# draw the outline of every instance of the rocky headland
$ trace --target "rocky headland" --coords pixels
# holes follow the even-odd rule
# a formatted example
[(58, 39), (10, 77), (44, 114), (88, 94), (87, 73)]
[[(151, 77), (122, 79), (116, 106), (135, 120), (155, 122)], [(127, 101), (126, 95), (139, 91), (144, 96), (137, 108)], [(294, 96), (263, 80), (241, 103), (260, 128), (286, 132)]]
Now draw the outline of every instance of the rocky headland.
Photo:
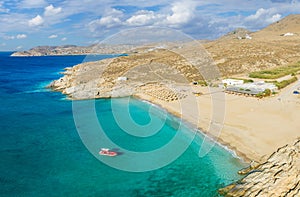
[(293, 144), (284, 146), (280, 148), (269, 157), (264, 163), (251, 165), (248, 169), (240, 171), (241, 174), (246, 174), (246, 177), (239, 181), (219, 190), (220, 194), (221, 194), (227, 197), (237, 197), (244, 196), (251, 197), (260, 196), (273, 197), (277, 196), (294, 197), (300, 196), (300, 138)]

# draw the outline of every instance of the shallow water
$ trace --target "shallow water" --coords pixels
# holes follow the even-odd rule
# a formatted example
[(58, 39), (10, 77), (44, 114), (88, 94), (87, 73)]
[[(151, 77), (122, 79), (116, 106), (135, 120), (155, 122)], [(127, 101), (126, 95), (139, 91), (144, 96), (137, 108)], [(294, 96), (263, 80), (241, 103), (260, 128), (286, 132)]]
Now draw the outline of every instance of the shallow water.
[[(178, 159), (166, 166), (157, 170), (137, 173), (123, 171), (112, 168), (101, 162), (88, 151), (80, 137), (83, 133), (78, 131), (78, 123), (75, 124), (73, 117), (72, 102), (64, 99), (60, 93), (52, 92), (43, 87), (52, 80), (60, 77), (59, 73), (63, 68), (80, 63), (84, 60), (85, 56), (39, 57), (9, 57), (9, 53), (0, 53), (0, 100), (1, 104), (0, 113), (0, 155), (1, 159), (0, 166), (0, 186), (1, 196), (153, 196), (216, 196), (218, 188), (240, 178), (236, 173), (244, 165), (229, 152), (217, 145), (203, 158), (198, 157), (199, 148), (203, 140), (203, 136), (197, 135), (191, 145)], [(127, 165), (124, 159), (131, 152), (144, 152), (156, 150), (173, 140), (178, 132), (184, 133), (179, 136), (183, 143), (189, 139), (186, 126), (178, 130), (178, 119), (167, 113), (167, 120), (155, 135), (145, 138), (133, 136), (125, 132), (115, 121), (112, 111), (112, 100), (107, 99), (95, 100), (95, 107), (100, 125), (107, 136), (118, 146), (123, 154), (117, 157), (113, 158), (112, 162), (122, 162)], [(151, 119), (148, 111), (151, 105), (134, 99), (129, 99), (129, 111), (132, 117), (138, 124), (147, 125)], [(159, 123), (161, 119), (161, 114), (166, 114), (162, 109), (156, 108), (152, 112), (152, 117)], [(128, 100), (125, 98), (113, 100), (115, 105), (121, 109)], [(92, 125), (80, 125), (90, 133), (97, 132)], [(101, 140), (95, 144), (102, 148), (103, 143)], [(82, 110), (81, 114), (88, 116), (89, 112)], [(111, 56), (101, 56), (100, 58), (106, 58)], [(91, 101), (78, 101), (83, 103)], [(151, 157), (147, 159), (151, 162)], [(128, 123), (127, 127), (132, 126)]]

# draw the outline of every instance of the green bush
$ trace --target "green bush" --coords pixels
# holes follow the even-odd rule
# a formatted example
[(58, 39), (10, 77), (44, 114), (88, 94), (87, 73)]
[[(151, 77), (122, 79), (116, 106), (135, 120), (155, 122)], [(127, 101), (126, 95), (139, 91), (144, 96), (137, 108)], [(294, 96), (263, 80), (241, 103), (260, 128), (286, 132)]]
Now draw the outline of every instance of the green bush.
[(263, 92), (262, 92), (258, 94), (257, 93), (256, 97), (261, 98), (265, 97), (264, 96)]
[(297, 77), (294, 77), (288, 80), (285, 80), (281, 82), (277, 82), (273, 83), (279, 88), (277, 89), (282, 89), (291, 84), (292, 83), (296, 82), (298, 80)]
[(286, 76), (286, 75), (290, 75), (299, 71), (300, 71), (300, 62), (296, 62), (298, 63), (292, 65), (280, 67), (269, 70), (265, 70), (261, 71), (253, 72), (249, 74), (249, 77), (253, 78), (268, 79), (275, 79)]
[(202, 80), (203, 81), (198, 81), (198, 84), (202, 86), (207, 86), (208, 85), (206, 81)]
[(263, 92), (265, 96), (270, 96), (272, 93), (273, 92), (269, 89), (267, 89)]
[(270, 89), (266, 89), (265, 91), (260, 93), (255, 96), (259, 98), (267, 97), (272, 95), (272, 91)]

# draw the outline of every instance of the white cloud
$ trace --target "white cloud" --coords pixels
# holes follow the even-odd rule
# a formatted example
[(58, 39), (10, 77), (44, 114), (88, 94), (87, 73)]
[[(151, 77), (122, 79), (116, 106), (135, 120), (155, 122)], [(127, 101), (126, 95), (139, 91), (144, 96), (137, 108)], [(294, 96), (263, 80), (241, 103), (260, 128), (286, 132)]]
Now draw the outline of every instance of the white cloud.
[(247, 17), (246, 20), (257, 20), (262, 18), (263, 17), (265, 18), (267, 16), (274, 13), (274, 9), (267, 9), (267, 10), (263, 8), (261, 8), (257, 10), (256, 13)]
[(181, 24), (189, 22), (194, 16), (194, 12), (196, 7), (195, 3), (190, 1), (184, 1), (180, 2), (174, 3), (171, 10), (172, 10), (172, 14), (166, 17), (168, 23), (173, 24)]
[(52, 4), (50, 5), (46, 7), (45, 6), (44, 16), (52, 16), (60, 13), (61, 11), (62, 13), (62, 8), (60, 7), (55, 8)]
[(15, 37), (18, 39), (23, 39), (27, 38), (27, 35), (25, 34), (19, 34)]
[(106, 9), (104, 12), (106, 16), (114, 16), (119, 18), (123, 16), (125, 14), (120, 10), (116, 9), (112, 8), (113, 9)]
[(99, 19), (94, 20), (89, 23), (88, 26), (91, 32), (94, 32), (98, 30), (98, 28), (112, 28), (117, 26), (121, 26), (122, 24), (121, 18), (123, 17), (123, 12), (119, 10), (115, 9), (109, 9), (105, 11), (106, 13), (107, 14)]
[(245, 24), (250, 27), (259, 29), (277, 21), (281, 19), (282, 15), (278, 13), (277, 9), (276, 8), (272, 8), (268, 9), (261, 8), (257, 10), (256, 13), (245, 18)]
[(107, 28), (120, 24), (121, 22), (121, 20), (119, 18), (111, 16), (107, 16), (102, 18), (98, 21), (98, 23), (99, 25), (109, 27)]
[(25, 34), (19, 34), (15, 36), (4, 36), (3, 38), (6, 40), (23, 39), (27, 38), (27, 35)]
[(23, 46), (20, 46), (16, 47), (16, 50), (19, 50), (23, 48)]
[(58, 37), (59, 36), (54, 34), (52, 35), (51, 35), (47, 38), (52, 39), (53, 39)]
[(66, 41), (68, 39), (65, 37), (60, 40), (62, 41)]
[(280, 14), (276, 14), (274, 15), (270, 18), (269, 18), (265, 21), (268, 23), (273, 23), (279, 21), (282, 17), (282, 15)]
[(33, 8), (40, 8), (45, 6), (46, 4), (47, 6), (47, 2), (44, 0), (24, 0), (20, 3), (19, 7), (24, 8), (32, 9)]
[[(269, 24), (278, 20), (283, 16), (293, 13), (299, 13), (300, 7), (299, 0), (292, 4), (290, 0), (272, 0), (276, 2), (282, 1), (284, 3), (273, 3), (270, 1), (264, 1), (254, 0), (250, 1), (222, 0), (201, 1), (191, 0), (182, 1), (176, 0), (146, 1), (126, 0), (121, 1), (111, 0), (92, 1), (92, 0), (53, 1), (43, 0), (0, 0), (0, 11), (8, 11), (7, 8), (12, 9), (7, 13), (1, 13), (0, 22), (1, 26), (0, 33), (4, 39), (4, 35), (14, 35), (14, 40), (19, 31), (30, 36), (32, 29), (35, 29), (44, 36), (47, 31), (51, 32), (68, 31), (74, 35), (84, 34), (83, 38), (79, 42), (92, 36), (96, 36), (95, 32), (100, 32), (98, 39), (101, 39), (126, 27), (152, 25), (166, 27), (173, 27), (197, 38), (213, 38), (241, 26), (253, 30), (257, 30)], [(48, 29), (35, 28), (42, 25)], [(92, 32), (86, 31), (83, 27), (88, 27)], [(54, 26), (56, 24), (61, 24), (62, 22), (67, 25)], [(71, 17), (81, 15), (81, 18)], [(58, 40), (63, 40), (61, 35)], [(152, 6), (155, 9), (147, 9)], [(32, 8), (28, 10), (22, 8)]]
[(6, 46), (6, 43), (1, 43), (1, 46)]
[(90, 22), (89, 26), (90, 26), (92, 31), (95, 31), (99, 25), (99, 27), (102, 27), (111, 28), (121, 24), (121, 20), (119, 18), (111, 16), (105, 16), (107, 17), (103, 17), (100, 19), (95, 20), (91, 22)]
[(141, 10), (137, 12), (132, 16), (126, 20), (125, 24), (131, 26), (155, 25), (169, 26), (174, 27), (178, 27), (184, 25), (188, 23), (194, 18), (196, 14), (195, 13), (196, 5), (194, 2), (190, 1), (186, 1), (184, 2), (177, 2), (172, 5), (171, 10), (167, 10), (167, 9), (160, 12), (156, 12), (147, 10)]
[(28, 21), (28, 25), (31, 27), (38, 26), (42, 25), (44, 23), (44, 19), (39, 15), (37, 15), (37, 16), (33, 18)]
[(128, 19), (126, 20), (126, 24), (130, 25), (131, 26), (138, 26), (147, 25), (151, 25), (157, 22), (158, 20), (163, 18), (165, 16), (158, 14), (156, 14), (152, 11), (144, 10), (140, 10), (142, 11), (139, 11), (134, 15)]

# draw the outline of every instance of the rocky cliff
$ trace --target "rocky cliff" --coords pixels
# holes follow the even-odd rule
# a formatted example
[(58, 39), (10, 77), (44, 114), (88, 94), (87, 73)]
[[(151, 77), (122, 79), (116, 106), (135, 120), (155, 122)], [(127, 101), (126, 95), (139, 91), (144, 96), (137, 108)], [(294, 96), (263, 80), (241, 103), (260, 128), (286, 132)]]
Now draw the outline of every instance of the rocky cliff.
[(279, 196), (292, 197), (300, 197), (300, 138), (294, 144), (285, 146), (280, 148), (269, 157), (266, 162), (262, 163), (262, 164), (250, 167), (249, 171), (246, 176), (246, 177), (239, 181), (224, 188), (219, 190), (220, 194), (221, 194), (227, 197), (232, 197), (247, 196), (251, 197), (258, 196), (275, 197)]

